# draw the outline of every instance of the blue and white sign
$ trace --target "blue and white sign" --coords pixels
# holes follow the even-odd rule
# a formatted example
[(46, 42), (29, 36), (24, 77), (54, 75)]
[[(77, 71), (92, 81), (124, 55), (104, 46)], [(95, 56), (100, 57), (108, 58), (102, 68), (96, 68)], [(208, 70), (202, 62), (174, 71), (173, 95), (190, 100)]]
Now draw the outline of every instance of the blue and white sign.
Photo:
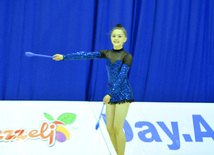
[[(124, 129), (126, 136), (126, 154), (147, 155), (168, 155), (166, 154), (175, 155), (200, 155), (204, 154), (209, 155), (214, 155), (214, 104), (212, 103), (141, 103), (137, 102), (135, 103), (131, 103), (127, 118), (124, 125)], [(103, 114), (104, 122), (105, 120), (105, 114)]]
[[(90, 154), (97, 155), (114, 155), (116, 154), (110, 140), (105, 123), (105, 108), (102, 116), (99, 130), (95, 130), (95, 126), (99, 116), (103, 104), (100, 102), (76, 102), (54, 101), (0, 101), (0, 154), (9, 155), (13, 154), (18, 155), (35, 155), (39, 154), (44, 155), (56, 155), (61, 154), (66, 155), (70, 154), (81, 155)], [(124, 125), (124, 129), (127, 141), (125, 155), (210, 155), (214, 155), (214, 103), (150, 103), (136, 102), (130, 104), (130, 108)]]

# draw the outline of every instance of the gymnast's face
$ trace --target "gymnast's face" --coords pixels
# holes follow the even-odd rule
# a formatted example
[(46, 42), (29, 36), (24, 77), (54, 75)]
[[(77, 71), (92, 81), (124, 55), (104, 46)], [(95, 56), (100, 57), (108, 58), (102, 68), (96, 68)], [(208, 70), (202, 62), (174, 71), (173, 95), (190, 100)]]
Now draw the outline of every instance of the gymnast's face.
[(113, 45), (113, 48), (117, 50), (118, 49), (119, 49), (123, 48), (123, 44), (126, 42), (127, 38), (124, 33), (123, 30), (117, 29), (115, 29), (111, 34), (111, 41)]

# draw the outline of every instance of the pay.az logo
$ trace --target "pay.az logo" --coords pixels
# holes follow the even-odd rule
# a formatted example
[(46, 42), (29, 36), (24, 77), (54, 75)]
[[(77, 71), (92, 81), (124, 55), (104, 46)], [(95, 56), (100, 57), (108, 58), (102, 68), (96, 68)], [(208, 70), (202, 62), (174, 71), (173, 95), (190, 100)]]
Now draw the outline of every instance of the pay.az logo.
[(70, 134), (68, 130), (63, 126), (68, 125), (69, 125), (73, 123), (76, 119), (76, 114), (70, 113), (65, 113), (61, 115), (55, 120), (50, 114), (44, 113), (45, 117), (50, 121), (56, 125), (56, 140), (59, 142), (64, 142), (70, 138)]

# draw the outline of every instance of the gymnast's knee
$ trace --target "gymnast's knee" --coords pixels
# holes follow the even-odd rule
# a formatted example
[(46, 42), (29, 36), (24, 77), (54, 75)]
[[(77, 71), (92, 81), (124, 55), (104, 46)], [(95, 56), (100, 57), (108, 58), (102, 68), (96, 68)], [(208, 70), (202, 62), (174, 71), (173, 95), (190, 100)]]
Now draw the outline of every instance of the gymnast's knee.
[(118, 126), (114, 126), (113, 129), (113, 130), (116, 136), (117, 135), (119, 135), (122, 131), (123, 133), (123, 127)]
[(109, 134), (113, 134), (114, 132), (114, 128), (112, 126), (108, 126), (107, 124), (107, 130)]

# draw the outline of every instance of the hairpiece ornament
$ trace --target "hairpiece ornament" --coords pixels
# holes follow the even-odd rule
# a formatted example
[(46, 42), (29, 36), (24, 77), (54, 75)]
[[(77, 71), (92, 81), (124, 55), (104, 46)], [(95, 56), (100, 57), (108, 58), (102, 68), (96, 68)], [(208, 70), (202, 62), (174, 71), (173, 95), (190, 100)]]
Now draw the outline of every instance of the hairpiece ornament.
[(120, 24), (118, 24), (114, 27), (124, 27)]

